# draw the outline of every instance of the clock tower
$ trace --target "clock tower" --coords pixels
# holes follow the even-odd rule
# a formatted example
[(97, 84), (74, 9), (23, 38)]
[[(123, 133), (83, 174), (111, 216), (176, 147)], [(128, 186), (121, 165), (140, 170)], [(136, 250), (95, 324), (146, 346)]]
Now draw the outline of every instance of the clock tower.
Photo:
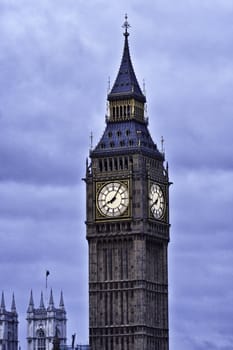
[(169, 225), (168, 166), (164, 167), (164, 153), (159, 151), (148, 130), (148, 121), (145, 115), (145, 109), (146, 99), (138, 83), (131, 60), (128, 41), (129, 34), (128, 30), (129, 26), (126, 15), (124, 26), (124, 49), (119, 71), (108, 97), (109, 112), (106, 118), (106, 126), (103, 134), (98, 144), (90, 153), (90, 162), (87, 162), (86, 176), (87, 204), (87, 216), (86, 221), (89, 250), (89, 317), (90, 345), (92, 350), (168, 350), (169, 346), (168, 335), (168, 287), (167, 248), (169, 240)]

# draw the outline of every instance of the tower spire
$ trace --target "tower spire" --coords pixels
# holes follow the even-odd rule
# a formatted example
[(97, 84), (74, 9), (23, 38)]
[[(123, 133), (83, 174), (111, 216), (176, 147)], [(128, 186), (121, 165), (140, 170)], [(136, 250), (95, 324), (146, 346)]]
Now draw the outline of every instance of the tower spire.
[(61, 290), (60, 300), (59, 307), (64, 310), (64, 304), (63, 293)]
[(50, 292), (50, 297), (49, 302), (48, 309), (50, 309), (50, 310), (54, 308), (54, 304), (53, 295), (52, 288)]
[(11, 311), (16, 313), (16, 307), (14, 293), (13, 294), (12, 298)]
[(140, 87), (136, 77), (130, 55), (128, 40), (129, 33), (128, 29), (130, 26), (128, 22), (128, 18), (126, 14), (124, 23), (122, 28), (125, 28), (124, 36), (125, 36), (124, 46), (122, 58), (119, 71), (113, 86), (108, 96), (108, 101), (113, 101), (125, 99), (129, 99), (133, 98), (138, 101), (145, 103), (146, 99)]
[(33, 294), (31, 289), (29, 303), (28, 310), (26, 311), (30, 312), (33, 311), (34, 307)]
[(43, 292), (41, 292), (40, 304), (39, 308), (41, 309), (45, 309), (43, 297)]
[(4, 293), (2, 290), (2, 294), (1, 301), (0, 309), (5, 310), (5, 302)]

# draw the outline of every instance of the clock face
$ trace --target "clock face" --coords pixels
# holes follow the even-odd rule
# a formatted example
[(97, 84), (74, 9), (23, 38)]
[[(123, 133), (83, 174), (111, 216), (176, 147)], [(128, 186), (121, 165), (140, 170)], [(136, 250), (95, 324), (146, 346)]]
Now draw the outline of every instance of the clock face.
[(152, 184), (149, 191), (149, 202), (150, 210), (152, 214), (155, 219), (161, 219), (164, 214), (165, 205), (165, 201), (162, 189), (161, 188), (158, 184)]
[(129, 202), (129, 194), (127, 185), (125, 183), (114, 181), (116, 182), (110, 182), (106, 184), (103, 185), (100, 189), (97, 194), (97, 200), (98, 208), (101, 214), (108, 217), (116, 217), (122, 215), (126, 210), (128, 206)]

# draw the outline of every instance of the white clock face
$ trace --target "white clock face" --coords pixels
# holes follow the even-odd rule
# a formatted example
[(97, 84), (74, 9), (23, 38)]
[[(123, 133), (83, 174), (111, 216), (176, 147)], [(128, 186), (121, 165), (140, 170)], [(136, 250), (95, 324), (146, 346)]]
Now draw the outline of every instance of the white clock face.
[(151, 212), (154, 217), (154, 218), (159, 219), (164, 215), (165, 203), (163, 192), (159, 185), (157, 184), (152, 184), (150, 188), (149, 195), (149, 204)]
[(127, 186), (124, 183), (120, 182), (110, 182), (101, 187), (98, 193), (97, 194), (97, 198), (98, 208), (102, 215), (104, 215), (110, 217), (115, 217), (119, 216), (123, 214), (127, 208), (129, 203), (129, 195)]

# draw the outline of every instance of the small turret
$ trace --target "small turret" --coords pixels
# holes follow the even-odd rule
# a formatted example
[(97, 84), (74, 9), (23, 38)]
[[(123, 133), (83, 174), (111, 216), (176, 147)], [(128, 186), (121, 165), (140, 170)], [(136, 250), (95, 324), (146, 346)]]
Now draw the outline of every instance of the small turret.
[(64, 302), (63, 297), (63, 292), (61, 291), (60, 299), (59, 308), (63, 310), (65, 310)]
[(52, 288), (50, 292), (50, 297), (49, 301), (48, 310), (53, 310), (54, 308), (54, 304), (53, 295)]
[(28, 310), (26, 311), (29, 312), (33, 312), (34, 308), (34, 304), (33, 297), (32, 289), (30, 295)]
[(41, 292), (40, 304), (39, 308), (42, 310), (45, 310), (44, 302), (43, 297), (43, 292)]
[(5, 311), (5, 303), (4, 292), (2, 292), (1, 302), (0, 309), (1, 311)]
[(12, 301), (11, 308), (11, 312), (16, 313), (17, 313), (16, 308), (15, 299), (14, 294), (13, 292)]

